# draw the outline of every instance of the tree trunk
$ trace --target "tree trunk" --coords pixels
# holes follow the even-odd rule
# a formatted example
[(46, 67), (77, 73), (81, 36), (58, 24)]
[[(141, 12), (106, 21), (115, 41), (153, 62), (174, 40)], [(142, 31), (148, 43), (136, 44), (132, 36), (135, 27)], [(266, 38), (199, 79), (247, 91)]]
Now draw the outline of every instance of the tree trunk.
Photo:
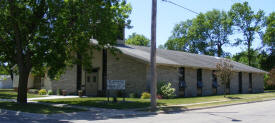
[(17, 102), (21, 104), (26, 104), (27, 102), (27, 93), (28, 79), (30, 71), (30, 68), (29, 68), (25, 66), (23, 67), (19, 67), (19, 78), (18, 91)]
[(248, 65), (251, 66), (251, 49), (250, 46), (251, 48), (251, 43), (252, 42), (248, 41)]
[(157, 93), (156, 90), (157, 83), (156, 76), (156, 21), (157, 5), (157, 0), (152, 0), (152, 14), (151, 31), (151, 109), (154, 110), (155, 110), (157, 105), (156, 98)]
[(77, 58), (80, 62), (77, 63), (77, 81), (76, 79), (77, 83), (76, 81), (77, 85), (77, 91), (80, 90), (81, 90), (82, 75), (82, 65), (81, 61), (82, 63), (82, 58), (80, 54), (78, 52), (77, 54)]
[(218, 54), (217, 53), (218, 57), (220, 57), (222, 53), (222, 49), (221, 45), (218, 44), (217, 46), (218, 48), (218, 52), (217, 50)]
[(107, 49), (103, 49), (102, 52), (102, 91), (103, 91), (101, 96), (106, 96), (107, 94)]
[(11, 77), (12, 82), (13, 80), (14, 77), (13, 76), (13, 71), (11, 70), (9, 70), (9, 73)]
[(226, 97), (226, 90), (227, 92), (226, 82), (224, 85), (224, 97)]

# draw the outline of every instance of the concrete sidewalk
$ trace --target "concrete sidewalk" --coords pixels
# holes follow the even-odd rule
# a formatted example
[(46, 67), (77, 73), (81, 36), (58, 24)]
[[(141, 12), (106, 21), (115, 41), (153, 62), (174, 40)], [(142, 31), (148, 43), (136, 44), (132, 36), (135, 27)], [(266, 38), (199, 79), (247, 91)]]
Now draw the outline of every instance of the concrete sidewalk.
[(41, 100), (55, 99), (61, 99), (74, 98), (79, 98), (79, 96), (70, 95), (66, 96), (56, 95), (48, 95), (50, 96), (42, 97), (32, 98), (28, 98), (28, 101)]

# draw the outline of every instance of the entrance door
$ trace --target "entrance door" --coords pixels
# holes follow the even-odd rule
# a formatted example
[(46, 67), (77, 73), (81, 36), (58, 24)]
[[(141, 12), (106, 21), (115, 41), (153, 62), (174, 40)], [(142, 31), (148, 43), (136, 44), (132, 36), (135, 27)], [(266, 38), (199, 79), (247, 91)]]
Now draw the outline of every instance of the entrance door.
[(86, 86), (86, 95), (89, 96), (95, 96), (97, 95), (98, 83), (98, 73), (96, 72), (89, 73), (87, 72), (85, 76)]

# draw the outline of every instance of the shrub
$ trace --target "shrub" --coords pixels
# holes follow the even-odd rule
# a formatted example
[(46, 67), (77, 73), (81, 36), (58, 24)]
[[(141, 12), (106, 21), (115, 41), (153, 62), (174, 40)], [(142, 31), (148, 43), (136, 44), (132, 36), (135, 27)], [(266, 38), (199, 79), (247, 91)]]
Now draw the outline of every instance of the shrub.
[(62, 94), (62, 90), (61, 89), (57, 89), (56, 92), (57, 95), (61, 95)]
[(41, 95), (46, 95), (47, 93), (46, 89), (42, 89), (40, 90), (39, 90), (38, 94)]
[(135, 93), (130, 93), (129, 96), (131, 98), (138, 98), (138, 95)]
[(53, 95), (53, 91), (52, 90), (48, 90), (48, 95)]
[(173, 88), (171, 87), (171, 83), (170, 82), (166, 83), (165, 82), (161, 82), (158, 87), (158, 94), (161, 95), (162, 98), (167, 98), (165, 99), (170, 98), (172, 98), (176, 96), (175, 93), (175, 88)]
[(143, 92), (141, 96), (141, 99), (149, 99), (151, 97), (150, 93), (146, 92)]

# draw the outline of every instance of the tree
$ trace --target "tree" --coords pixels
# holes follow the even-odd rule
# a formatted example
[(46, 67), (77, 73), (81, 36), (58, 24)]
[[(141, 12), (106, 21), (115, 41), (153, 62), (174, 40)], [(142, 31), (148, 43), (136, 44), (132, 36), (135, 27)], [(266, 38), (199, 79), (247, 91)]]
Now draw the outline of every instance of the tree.
[(168, 41), (164, 45), (166, 49), (173, 50), (186, 51), (184, 52), (197, 53), (208, 54), (206, 50), (205, 50), (207, 45), (204, 41), (204, 40), (198, 37), (197, 33), (195, 33), (196, 30), (198, 26), (196, 26), (197, 20), (193, 19), (194, 20), (189, 20), (181, 22), (178, 24), (176, 24), (172, 32), (172, 36), (170, 36)]
[(264, 17), (264, 12), (261, 10), (260, 10), (256, 13), (253, 12), (251, 8), (248, 4), (248, 2), (243, 2), (245, 3), (236, 3), (233, 5), (232, 6), (229, 12), (229, 14), (233, 21), (234, 25), (243, 35), (243, 39), (238, 38), (236, 43), (235, 43), (236, 45), (243, 44), (247, 46), (247, 50), (248, 54), (247, 53), (248, 61), (248, 65), (251, 66), (252, 54), (252, 50), (251, 45), (255, 38), (255, 36), (262, 28)]
[(266, 30), (264, 36), (264, 43), (268, 45), (270, 48), (271, 46), (271, 50), (275, 50), (275, 12), (273, 12), (267, 17), (266, 22), (266, 26), (267, 24)]
[(218, 10), (214, 9), (215, 10), (209, 11), (202, 16), (197, 16), (202, 18), (204, 21), (199, 21), (202, 22), (201, 26), (198, 28), (200, 33), (198, 34), (202, 34), (201, 37), (203, 37), (209, 45), (210, 50), (219, 57), (223, 56), (225, 54), (222, 48), (223, 45), (230, 44), (228, 38), (232, 33), (233, 32), (231, 27), (233, 23), (232, 22), (232, 21), (226, 12), (222, 11), (222, 12)]
[(275, 67), (270, 71), (269, 76), (267, 81), (267, 85), (271, 87), (269, 88), (273, 88), (274, 90), (275, 86)]
[[(260, 61), (261, 63), (261, 60), (266, 58), (266, 53), (264, 52), (260, 52), (257, 50), (251, 50), (251, 54), (252, 58), (250, 64), (250, 66), (258, 68), (261, 68)], [(247, 54), (249, 53), (246, 51), (242, 51), (244, 52), (237, 53), (234, 55), (233, 55), (232, 59), (237, 62), (238, 62), (248, 65), (249, 62), (248, 61)]]
[[(67, 65), (72, 64), (81, 63), (85, 67), (91, 67), (90, 61), (92, 53), (90, 49), (95, 48), (90, 43), (90, 39), (94, 38), (99, 41), (99, 46), (103, 46), (106, 44), (114, 45), (119, 32), (119, 27), (126, 25), (130, 21), (127, 21), (128, 15), (130, 11), (130, 6), (125, 1), (109, 0), (102, 1), (90, 0), (81, 1), (69, 0), (50, 1), (44, 0), (27, 0), (23, 1), (9, 0), (0, 0), (0, 57), (5, 57), (2, 62), (13, 63), (18, 66), (19, 80), (17, 101), (20, 103), (27, 103), (27, 89), (29, 73), (33, 70), (43, 71), (45, 67), (48, 68), (48, 73), (51, 78), (53, 78), (64, 70)], [(81, 54), (82, 59), (77, 59), (76, 54)]]
[(131, 35), (130, 34), (127, 40), (126, 39), (126, 44), (134, 45), (143, 46), (149, 46), (149, 44), (150, 40), (146, 37), (143, 35), (138, 34), (134, 33)]
[(166, 49), (164, 45), (160, 45), (159, 44), (158, 49)]
[(224, 88), (224, 98), (226, 94), (226, 87), (230, 81), (232, 76), (232, 72), (233, 66), (230, 61), (231, 60), (226, 59), (222, 59), (221, 61), (220, 59), (220, 62), (216, 64), (216, 66), (217, 70), (215, 74), (221, 79), (222, 84)]

